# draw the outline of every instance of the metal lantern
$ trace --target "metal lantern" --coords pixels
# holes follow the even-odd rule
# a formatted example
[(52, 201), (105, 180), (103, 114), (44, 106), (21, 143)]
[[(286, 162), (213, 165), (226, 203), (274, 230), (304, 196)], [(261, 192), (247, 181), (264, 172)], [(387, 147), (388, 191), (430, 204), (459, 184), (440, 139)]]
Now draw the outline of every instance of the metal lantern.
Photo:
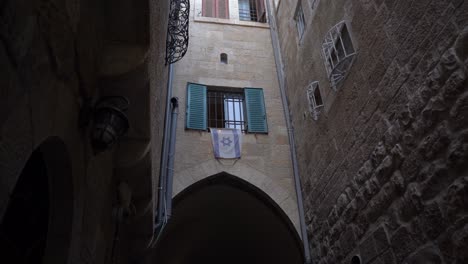
[(120, 96), (108, 96), (100, 99), (95, 105), (93, 113), (93, 124), (91, 134), (91, 143), (95, 153), (102, 152), (110, 148), (124, 135), (125, 135), (129, 128), (129, 122), (125, 112), (128, 108), (129, 102), (127, 98)]

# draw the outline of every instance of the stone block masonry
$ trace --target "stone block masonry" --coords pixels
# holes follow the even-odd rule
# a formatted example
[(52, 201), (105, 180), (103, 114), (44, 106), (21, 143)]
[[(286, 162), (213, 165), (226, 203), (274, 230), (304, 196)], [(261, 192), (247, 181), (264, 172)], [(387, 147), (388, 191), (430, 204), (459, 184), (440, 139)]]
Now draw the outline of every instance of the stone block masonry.
[[(254, 87), (263, 89), (268, 127), (268, 134), (243, 133), (242, 158), (235, 163), (218, 161), (214, 158), (210, 132), (185, 129), (186, 116), (180, 115), (177, 134), (174, 174), (174, 195), (181, 193), (194, 183), (219, 173), (225, 172), (244, 180), (266, 193), (288, 216), (299, 231), (299, 221), (290, 156), (287, 130), (284, 117), (270, 35), (268, 24), (248, 21), (239, 21), (237, 9), (230, 8), (230, 19), (221, 19), (201, 16), (202, 0), (192, 0), (191, 5), (190, 36), (190, 45), (184, 58), (174, 66), (174, 95), (180, 99), (180, 113), (186, 113), (186, 103), (187, 83), (191, 82), (211, 86), (238, 88)], [(220, 63), (220, 53), (228, 54), (228, 63)], [(237, 1), (229, 1), (230, 5), (237, 5)]]
[[(287, 9), (277, 11), (281, 46), (286, 68), (287, 91), (297, 139), (300, 174), (302, 179), (311, 249), (315, 263), (350, 263), (353, 255), (360, 255), (362, 263), (467, 263), (468, 227), (468, 81), (468, 1), (405, 1), (358, 1), (342, 1), (345, 5), (336, 5), (328, 1), (320, 1), (314, 18), (309, 23), (301, 47), (286, 38), (288, 25), (285, 21), (294, 15)], [(321, 38), (333, 25), (342, 20), (349, 22), (354, 44), (358, 54), (339, 92), (331, 92), (320, 53), (320, 42), (314, 39)], [(319, 80), (324, 94), (325, 110), (317, 122), (303, 118), (303, 112), (307, 110), (307, 102), (297, 95), (304, 95), (307, 82)], [(305, 57), (314, 59), (312, 72), (302, 70), (301, 59)], [(301, 56), (286, 56), (295, 52)]]

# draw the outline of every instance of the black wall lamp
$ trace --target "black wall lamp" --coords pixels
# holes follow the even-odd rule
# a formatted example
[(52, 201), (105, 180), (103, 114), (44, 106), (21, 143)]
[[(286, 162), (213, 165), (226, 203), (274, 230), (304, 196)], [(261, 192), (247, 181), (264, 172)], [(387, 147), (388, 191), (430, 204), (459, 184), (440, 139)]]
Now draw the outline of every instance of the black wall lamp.
[(107, 96), (99, 99), (88, 115), (92, 121), (91, 124), (90, 140), (95, 154), (99, 153), (111, 148), (120, 138), (126, 134), (129, 128), (129, 123), (128, 118), (125, 112), (128, 108), (129, 104), (129, 100), (122, 96)]

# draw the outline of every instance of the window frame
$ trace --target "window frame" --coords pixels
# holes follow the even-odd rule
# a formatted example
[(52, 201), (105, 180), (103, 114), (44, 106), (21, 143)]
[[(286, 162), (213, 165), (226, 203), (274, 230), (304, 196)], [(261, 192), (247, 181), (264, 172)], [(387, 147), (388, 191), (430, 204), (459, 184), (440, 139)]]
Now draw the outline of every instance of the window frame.
[(264, 98), (264, 88), (259, 88), (245, 87), (243, 88), (207, 85), (189, 82), (187, 81), (185, 117), (186, 115), (185, 126), (186, 131), (187, 130), (209, 131), (209, 126), (208, 122), (209, 116), (208, 87), (213, 90), (217, 89), (220, 91), (227, 90), (228, 92), (243, 93), (243, 101), (242, 110), (244, 127), (243, 132), (253, 134), (268, 134), (268, 126), (266, 106)]
[[(266, 6), (265, 5), (264, 0), (237, 0), (238, 6), (238, 10), (239, 20), (242, 21), (252, 22), (265, 23), (267, 22)], [(249, 14), (247, 15), (243, 15), (240, 2), (242, 1), (246, 1), (249, 5)], [(252, 9), (253, 6), (253, 11)]]
[(302, 5), (302, 1), (298, 1), (294, 17), (294, 19), (296, 23), (296, 28), (298, 32), (299, 43), (302, 43), (302, 40), (305, 34), (306, 28), (305, 16), (304, 11)]
[[(324, 60), (328, 78), (334, 91), (336, 92), (346, 77), (357, 53), (351, 35), (348, 24), (344, 20), (334, 25), (326, 34), (322, 46), (322, 55)], [(345, 42), (343, 40), (344, 32), (348, 33), (346, 39), (349, 40), (349, 47), (345, 46)]]
[[(324, 102), (322, 94), (320, 90), (319, 83), (318, 81), (313, 81), (308, 85), (306, 90), (307, 94), (307, 98), (309, 105), (309, 111), (313, 119), (313, 120), (317, 121), (320, 114), (324, 106)], [(318, 105), (317, 100), (315, 93), (318, 90), (320, 98), (322, 104)]]
[[(207, 125), (208, 129), (213, 128), (232, 128), (237, 129), (237, 126), (240, 126), (241, 131), (245, 132), (247, 130), (246, 111), (244, 89), (242, 88), (219, 87), (217, 86), (207, 86)], [(222, 115), (222, 119), (218, 119), (218, 116), (216, 116), (216, 109), (215, 112), (215, 117), (213, 118), (211, 111), (211, 103), (210, 99), (219, 97), (220, 93), (223, 97), (220, 102), (215, 101), (216, 107), (222, 103), (223, 114)], [(233, 109), (234, 117), (235, 118), (231, 119), (228, 114), (226, 119), (226, 100), (230, 100), (225, 97), (226, 95), (231, 96), (236, 95), (240, 97), (232, 100), (241, 100), (241, 102), (233, 101)], [(238, 117), (236, 117), (235, 103), (237, 103), (240, 108), (240, 113)], [(226, 123), (234, 123), (234, 127), (227, 127)], [(211, 126), (212, 120), (215, 120), (215, 126)], [(222, 123), (223, 127), (218, 127), (218, 122)], [(227, 112), (229, 113), (229, 108)]]
[[(202, 11), (201, 14), (202, 17), (206, 17), (222, 19), (230, 19), (230, 15), (229, 2), (231, 0), (211, 0), (213, 1), (212, 10), (213, 16), (207, 16), (205, 12), (205, 8), (206, 2), (209, 0), (200, 0), (202, 1), (201, 10)], [(220, 11), (218, 7), (220, 1), (225, 1), (225, 10), (224, 8), (225, 13), (223, 14), (227, 17), (220, 17)]]

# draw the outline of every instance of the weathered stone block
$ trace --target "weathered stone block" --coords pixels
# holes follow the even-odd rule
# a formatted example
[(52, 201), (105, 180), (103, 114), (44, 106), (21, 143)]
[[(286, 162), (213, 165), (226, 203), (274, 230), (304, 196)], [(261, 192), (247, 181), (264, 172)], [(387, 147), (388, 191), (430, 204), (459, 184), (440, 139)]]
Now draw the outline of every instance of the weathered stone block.
[(421, 168), (422, 158), (418, 151), (412, 151), (403, 162), (401, 166), (401, 171), (406, 183), (412, 182), (416, 177), (419, 172), (420, 168)]
[(368, 261), (374, 258), (378, 255), (378, 253), (375, 247), (375, 243), (373, 238), (372, 236), (368, 236), (367, 238), (362, 241), (359, 245), (359, 249), (361, 254), (361, 257), (363, 261), (363, 263), (368, 263)]
[(460, 98), (459, 97), (450, 111), (450, 116), (453, 121), (453, 126), (456, 130), (460, 130), (465, 128), (468, 127), (468, 93), (464, 93)]
[(340, 215), (342, 214), (345, 208), (349, 202), (349, 199), (346, 194), (342, 193), (338, 198), (336, 206), (337, 214)]
[(393, 201), (395, 197), (395, 186), (390, 182), (383, 186), (381, 190), (369, 203), (365, 212), (367, 216), (367, 218), (370, 222), (374, 222), (383, 214)]
[(395, 257), (392, 250), (390, 249), (383, 253), (379, 258), (382, 264), (395, 264)]
[(380, 185), (384, 185), (389, 179), (393, 170), (393, 165), (394, 165), (392, 156), (388, 155), (377, 168), (375, 171), (375, 176), (378, 181)]
[(438, 194), (450, 184), (453, 177), (449, 176), (448, 169), (444, 162), (439, 160), (433, 164), (427, 166), (421, 171), (420, 178), (423, 182), (421, 183), (421, 187), (422, 199), (426, 201), (431, 199), (438, 195)]
[(330, 234), (329, 239), (330, 239), (330, 243), (333, 244), (338, 240), (345, 227), (345, 225), (341, 220), (334, 224), (333, 226), (330, 230)]
[(416, 250), (418, 246), (417, 242), (413, 239), (413, 236), (407, 227), (400, 227), (391, 238), (391, 242), (390, 242), (396, 258), (396, 262), (399, 263), (403, 263), (403, 260), (410, 254), (415, 250)]
[(392, 206), (387, 210), (387, 214), (384, 217), (383, 223), (386, 227), (389, 232), (393, 232), (401, 226), (401, 225), (398, 219), (398, 213), (396, 209), (394, 208), (397, 206)]
[(399, 215), (402, 220), (407, 221), (416, 216), (421, 212), (422, 208), (421, 194), (420, 192), (419, 185), (415, 183), (412, 183), (407, 186), (407, 190), (402, 198), (397, 205), (397, 210), (399, 211)]
[(403, 126), (404, 127), (408, 127), (408, 126), (414, 119), (414, 118), (410, 109), (408, 105), (405, 105), (400, 111), (397, 118)]
[(460, 92), (466, 90), (466, 75), (463, 69), (459, 69), (453, 73), (449, 78), (443, 87), (443, 91), (442, 91), (444, 98), (448, 100), (452, 100), (456, 98)]
[(375, 148), (371, 155), (371, 159), (373, 164), (377, 165), (378, 164), (383, 160), (387, 153), (387, 151), (383, 142), (381, 140)]
[(384, 227), (382, 226), (381, 226), (375, 230), (372, 234), (372, 236), (375, 242), (376, 251), (380, 254), (386, 250), (390, 247), (390, 245), (387, 233)]
[(419, 150), (422, 156), (426, 158), (427, 160), (431, 160), (435, 158), (442, 153), (443, 149), (446, 148), (449, 143), (449, 135), (448, 126), (447, 122), (442, 122), (434, 131), (423, 139), (419, 147)]
[(341, 235), (340, 240), (341, 250), (343, 254), (344, 255), (345, 255), (351, 251), (352, 249), (356, 247), (356, 239), (353, 226), (348, 225), (345, 232)]
[(468, 245), (468, 224), (465, 225), (465, 226), (454, 233), (452, 237), (452, 240), (455, 247), (455, 258), (458, 260), (456, 261), (461, 263), (467, 260), (468, 260), (468, 253), (466, 249), (466, 245)]
[(407, 259), (404, 263), (407, 264), (421, 264), (425, 263), (438, 264), (442, 264), (443, 262), (442, 258), (439, 253), (437, 248), (433, 246), (428, 246), (421, 249), (419, 249)]
[(366, 232), (369, 227), (370, 224), (365, 214), (363, 213), (359, 213), (355, 221), (356, 225), (355, 233), (358, 238), (361, 238)]
[(372, 178), (368, 180), (363, 187), (364, 189), (364, 198), (369, 201), (379, 190), (379, 184), (376, 178)]
[(464, 165), (468, 156), (468, 130), (464, 130), (460, 134), (456, 136), (455, 140), (452, 141), (448, 149), (447, 159), (450, 166), (454, 168), (458, 168)]
[(468, 210), (468, 177), (464, 177), (459, 179), (452, 184), (449, 188), (444, 198), (447, 208), (447, 215), (451, 221), (456, 220), (457, 216)]
[(330, 212), (330, 214), (328, 216), (329, 223), (332, 225), (334, 225), (339, 218), (339, 216), (338, 216), (336, 211), (336, 207), (334, 206)]
[(436, 239), (445, 229), (447, 225), (446, 219), (443, 215), (437, 202), (433, 202), (425, 206), (423, 213), (421, 215), (421, 221), (423, 225), (425, 232), (430, 239)]
[(372, 174), (374, 168), (371, 160), (367, 160), (359, 170), (355, 178), (354, 179), (358, 184), (362, 184), (369, 179)]
[(357, 204), (356, 200), (352, 200), (348, 205), (345, 210), (343, 214), (343, 218), (345, 222), (346, 223), (348, 224), (352, 222), (356, 216), (358, 212), (357, 208)]

